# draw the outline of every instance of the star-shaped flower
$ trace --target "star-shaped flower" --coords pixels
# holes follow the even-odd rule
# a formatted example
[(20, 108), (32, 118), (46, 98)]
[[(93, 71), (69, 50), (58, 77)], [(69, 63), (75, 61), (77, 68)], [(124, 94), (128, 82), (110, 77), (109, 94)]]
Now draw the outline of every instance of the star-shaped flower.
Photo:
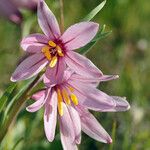
[[(106, 143), (111, 143), (112, 141), (111, 137), (108, 134), (98, 122), (94, 116), (87, 109), (103, 112), (108, 112), (125, 111), (129, 109), (130, 107), (129, 103), (123, 98), (114, 96), (110, 96), (99, 90), (95, 88), (99, 82), (96, 80), (79, 75), (75, 73), (68, 68), (64, 73), (61, 81), (56, 85), (52, 85), (50, 80), (45, 76), (44, 80), (46, 88), (36, 93), (31, 97), (36, 101), (31, 105), (26, 108), (30, 112), (34, 112), (38, 110), (44, 106), (45, 110), (44, 115), (44, 127), (46, 136), (49, 141), (52, 142), (55, 136), (55, 132), (57, 116), (57, 109), (58, 111), (58, 118), (60, 126), (60, 132), (62, 145), (64, 150), (73, 150), (78, 148), (76, 144), (80, 144), (81, 140), (81, 130), (94, 139)], [(113, 76), (103, 75), (99, 80), (100, 82), (105, 81), (111, 80), (117, 78), (117, 76)]]
[(38, 21), (41, 28), (45, 35), (41, 34), (33, 34), (28, 36), (21, 41), (21, 45), (24, 50), (30, 54), (29, 57), (24, 60), (17, 68), (11, 77), (11, 81), (15, 82), (20, 80), (24, 80), (32, 77), (36, 75), (44, 68), (50, 68), (51, 72), (51, 78), (57, 76), (62, 75), (67, 65), (69, 67), (77, 73), (89, 77), (98, 78), (102, 76), (102, 73), (90, 60), (74, 51), (74, 50), (84, 46), (92, 40), (98, 31), (99, 27), (98, 23), (90, 22), (82, 22), (75, 24), (70, 27), (62, 34), (61, 34), (58, 23), (54, 15), (43, 0), (39, 0), (38, 7)]

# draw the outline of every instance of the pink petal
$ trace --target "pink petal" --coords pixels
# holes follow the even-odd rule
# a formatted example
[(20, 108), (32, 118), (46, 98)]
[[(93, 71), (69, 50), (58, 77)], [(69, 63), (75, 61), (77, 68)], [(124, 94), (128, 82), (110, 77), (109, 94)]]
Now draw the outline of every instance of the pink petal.
[(107, 132), (105, 130), (96, 119), (92, 114), (88, 112), (89, 111), (83, 108), (79, 110), (80, 114), (81, 120), (82, 131), (84, 132), (92, 138), (98, 141), (105, 143), (112, 143), (112, 139), (111, 138)]
[(63, 35), (62, 35), (61, 39), (64, 44), (65, 44), (65, 48), (68, 50), (72, 50), (77, 49), (84, 46), (92, 40), (98, 31), (99, 27), (100, 26), (96, 23), (92, 22), (80, 22), (82, 23), (78, 23), (74, 25), (73, 25), (67, 29)]
[(62, 76), (63, 76), (66, 66), (66, 65), (63, 58), (59, 58), (59, 59), (56, 66), (53, 68), (48, 67), (45, 73), (44, 79), (44, 83), (48, 86), (53, 86), (62, 82), (63, 78)]
[(60, 36), (60, 31), (58, 23), (54, 15), (48, 7), (46, 3), (43, 0), (39, 0), (38, 5), (38, 21), (41, 28), (46, 36), (48, 36), (51, 40), (56, 39)]
[(97, 78), (92, 78), (86, 77), (82, 75), (82, 76), (78, 74), (75, 73), (71, 76), (71, 80), (78, 81), (88, 84), (93, 85), (95, 87), (97, 87), (100, 82), (102, 82), (116, 79), (120, 76), (116, 75), (102, 75), (99, 79)]
[[(99, 111), (106, 111), (115, 107), (116, 106), (116, 102), (115, 104), (114, 99), (103, 92), (90, 85), (84, 84), (80, 82), (74, 81), (68, 81), (68, 84), (75, 89), (76, 92), (77, 90), (77, 96), (79, 100), (79, 104), (80, 103), (86, 107), (92, 110)], [(80, 95), (78, 94), (79, 92), (80, 94)]]
[(63, 79), (64, 82), (70, 79), (71, 77), (74, 73), (74, 71), (68, 67), (67, 66), (64, 72)]
[(117, 96), (112, 96), (112, 97), (114, 100), (116, 104), (116, 107), (113, 108), (108, 111), (112, 112), (125, 111), (129, 110), (130, 109), (130, 105), (126, 100), (126, 98)]
[(104, 75), (100, 77), (99, 81), (102, 82), (113, 80), (118, 79), (120, 77), (117, 75)]
[(26, 108), (27, 111), (31, 112), (35, 112), (39, 110), (45, 103), (45, 94), (43, 94), (38, 100)]
[(50, 102), (45, 104), (44, 120), (44, 127), (46, 136), (48, 140), (48, 141), (52, 142), (55, 136), (56, 121), (57, 119), (57, 96), (56, 92), (54, 92), (50, 94), (48, 98), (50, 101)]
[(34, 54), (25, 59), (16, 69), (11, 78), (11, 81), (14, 82), (22, 80), (28, 79), (36, 75), (47, 65), (48, 61), (44, 58), (43, 54), (37, 53), (38, 54)]
[(38, 101), (41, 97), (45, 95), (45, 90), (43, 90), (38, 92), (34, 94), (33, 94), (31, 98), (35, 100), (36, 101)]
[(70, 139), (64, 135), (63, 136), (62, 130), (64, 129), (60, 128), (60, 132), (62, 147), (63, 145), (63, 150), (78, 150), (78, 149), (75, 143), (72, 143)]
[(75, 136), (74, 133), (74, 128), (73, 123), (70, 117), (70, 115), (67, 108), (65, 104), (63, 102), (63, 108), (64, 112), (63, 116), (60, 117), (59, 115), (60, 125), (60, 129), (61, 139), (62, 145), (64, 150), (76, 150), (77, 148), (77, 147), (74, 141)]
[(23, 49), (24, 50), (30, 53), (37, 53), (41, 52), (42, 48), (46, 45), (47, 45), (49, 40), (48, 39), (45, 35), (39, 34), (32, 34), (24, 38), (21, 42), (21, 46)]
[(100, 79), (95, 78), (97, 79), (93, 78), (89, 78), (84, 76), (82, 76), (78, 74), (74, 73), (71, 77), (70, 79), (74, 81), (82, 82), (83, 83), (94, 86), (95, 87), (97, 87), (100, 81), (98, 80)]
[(81, 123), (79, 115), (77, 111), (71, 106), (69, 107), (68, 108), (70, 115), (71, 118), (73, 123), (75, 135), (75, 142), (78, 144), (80, 144), (81, 140)]
[(69, 67), (73, 70), (78, 74), (83, 75), (85, 77), (92, 78), (96, 78), (98, 79), (103, 75), (101, 71), (87, 58), (75, 52), (71, 51), (70, 51), (66, 53), (67, 56), (65, 58), (66, 63), (68, 66)]

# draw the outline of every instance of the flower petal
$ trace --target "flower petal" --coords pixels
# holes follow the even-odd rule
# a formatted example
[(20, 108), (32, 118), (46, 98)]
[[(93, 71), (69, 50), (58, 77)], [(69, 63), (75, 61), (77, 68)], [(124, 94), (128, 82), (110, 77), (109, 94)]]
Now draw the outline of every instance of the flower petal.
[(118, 79), (120, 77), (117, 75), (104, 75), (100, 77), (99, 81), (102, 82), (113, 80)]
[[(113, 98), (101, 91), (97, 89), (93, 86), (92, 85), (88, 85), (85, 83), (78, 82), (73, 81), (69, 80), (71, 81), (68, 81), (68, 84), (75, 89), (75, 90), (77, 94), (78, 100), (79, 98), (79, 103), (80, 103), (89, 109), (97, 111), (107, 111), (115, 107), (116, 105), (116, 103), (115, 103)], [(81, 94), (78, 94), (79, 93)]]
[(112, 112), (125, 111), (129, 110), (130, 108), (130, 104), (127, 102), (125, 97), (113, 96), (112, 97), (114, 100), (116, 104), (116, 107), (113, 108), (108, 111)]
[(84, 56), (81, 55), (75, 52), (71, 51), (67, 52), (66, 55), (65, 60), (67, 65), (78, 74), (85, 76), (83, 77), (94, 78), (98, 79), (103, 75), (102, 73), (89, 59)]
[(78, 74), (74, 73), (73, 75), (72, 73), (71, 80), (78, 81), (88, 84), (93, 85), (95, 87), (97, 87), (100, 82), (102, 82), (116, 79), (120, 76), (116, 75), (102, 75), (99, 79), (97, 78), (92, 78), (86, 77), (82, 75), (82, 76)]
[(75, 136), (74, 133), (74, 129), (72, 121), (70, 117), (70, 115), (68, 111), (67, 107), (63, 102), (63, 108), (64, 112), (63, 116), (59, 116), (60, 124), (60, 132), (62, 145), (64, 150), (77, 150), (77, 147), (74, 140)]
[(46, 36), (48, 36), (51, 40), (56, 39), (60, 36), (60, 31), (58, 23), (54, 15), (48, 7), (46, 3), (43, 0), (39, 0), (38, 5), (38, 21), (41, 28)]
[(66, 66), (66, 65), (63, 58), (59, 58), (59, 59), (55, 67), (53, 68), (48, 67), (45, 73), (44, 79), (44, 83), (48, 86), (53, 86), (60, 83), (60, 81), (61, 83), (63, 79), (62, 75), (63, 76)]
[(34, 54), (25, 59), (16, 69), (11, 78), (11, 81), (14, 82), (22, 80), (28, 79), (38, 74), (46, 65), (48, 61), (44, 58), (43, 54), (37, 53), (38, 54)]
[(39, 34), (32, 34), (24, 38), (21, 42), (21, 46), (23, 49), (24, 50), (30, 53), (37, 53), (41, 52), (42, 48), (47, 44), (49, 40), (48, 39), (45, 35)]
[(96, 119), (90, 112), (89, 114), (89, 111), (83, 108), (82, 107), (82, 111), (81, 108), (79, 112), (80, 112), (81, 121), (82, 131), (84, 132), (92, 138), (98, 141), (105, 143), (112, 143), (112, 139), (111, 138), (107, 132), (105, 130)]
[(45, 90), (43, 90), (38, 92), (34, 94), (33, 94), (31, 98), (35, 100), (36, 101), (38, 101), (41, 97), (45, 95)]
[(68, 108), (70, 115), (71, 118), (73, 123), (75, 135), (75, 142), (78, 144), (80, 144), (81, 140), (81, 123), (79, 115), (77, 111), (71, 106), (69, 107)]
[(82, 23), (78, 23), (74, 25), (73, 25), (67, 29), (60, 39), (61, 39), (64, 44), (65, 44), (65, 48), (68, 50), (72, 50), (77, 49), (84, 46), (92, 40), (98, 31), (99, 27), (100, 26), (96, 23), (92, 22), (80, 22)]
[(45, 103), (45, 91), (44, 94), (35, 102), (27, 107), (26, 110), (30, 112), (35, 112), (39, 110)]
[(48, 140), (48, 141), (52, 142), (55, 136), (56, 121), (57, 119), (57, 96), (56, 92), (53, 91), (49, 97), (50, 102), (46, 103), (45, 105), (44, 120), (44, 127), (46, 136)]

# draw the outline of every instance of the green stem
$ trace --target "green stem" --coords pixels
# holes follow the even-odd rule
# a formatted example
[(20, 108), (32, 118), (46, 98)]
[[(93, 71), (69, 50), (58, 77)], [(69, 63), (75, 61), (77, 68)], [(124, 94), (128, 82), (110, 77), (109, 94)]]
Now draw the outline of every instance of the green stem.
[(24, 92), (14, 104), (12, 105), (13, 107), (11, 110), (10, 115), (6, 120), (3, 125), (3, 128), (0, 133), (0, 143), (1, 143), (7, 132), (11, 124), (19, 112), (20, 112), (21, 108), (27, 99), (29, 93), (37, 82), (39, 80), (40, 76), (37, 76), (35, 79)]
[(110, 144), (109, 150), (113, 150), (114, 149), (115, 139), (116, 131), (116, 127), (117, 125), (116, 120), (114, 120), (112, 130), (112, 136), (113, 142), (114, 143)]
[(63, 8), (64, 10), (64, 6), (63, 3), (64, 5), (63, 0), (59, 0), (60, 2), (60, 13), (61, 27), (61, 31), (63, 34), (64, 30), (64, 13)]

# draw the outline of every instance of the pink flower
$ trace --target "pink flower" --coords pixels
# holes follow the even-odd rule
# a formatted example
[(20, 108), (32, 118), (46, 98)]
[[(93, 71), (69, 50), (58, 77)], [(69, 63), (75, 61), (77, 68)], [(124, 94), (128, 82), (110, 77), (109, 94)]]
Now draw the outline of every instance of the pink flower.
[[(66, 70), (61, 81), (56, 85), (52, 86), (50, 79), (49, 81), (45, 75), (44, 80), (47, 88), (39, 92), (35, 93), (32, 97), (36, 102), (26, 108), (30, 112), (34, 112), (39, 110), (43, 105), (45, 109), (44, 116), (44, 125), (45, 133), (47, 138), (50, 142), (54, 141), (57, 116), (57, 107), (58, 109), (58, 118), (60, 125), (60, 130), (61, 140), (64, 150), (72, 150), (77, 149), (77, 144), (80, 144), (81, 138), (81, 130), (94, 139), (106, 143), (111, 143), (112, 141), (111, 137), (108, 134), (98, 122), (96, 119), (88, 110), (89, 109), (102, 112), (109, 112), (124, 111), (129, 110), (130, 106), (127, 101), (123, 98), (119, 97), (113, 97), (106, 94), (96, 88), (98, 81), (91, 78), (84, 77), (74, 73), (69, 70)], [(109, 76), (103, 75), (99, 81), (106, 81), (117, 78), (117, 76)]]
[(28, 9), (35, 10), (37, 5), (37, 0), (0, 0), (0, 16), (2, 16), (17, 24), (20, 24), (22, 20), (22, 15), (20, 11), (19, 12), (19, 8), (23, 8)]
[(81, 22), (71, 26), (61, 35), (59, 27), (56, 19), (53, 13), (49, 9), (45, 2), (43, 0), (39, 0), (38, 7), (38, 21), (41, 28), (45, 35), (41, 34), (34, 34), (30, 35), (22, 40), (21, 45), (23, 49), (27, 52), (32, 54), (20, 64), (12, 75), (11, 80), (15, 82), (19, 80), (22, 80), (30, 78), (38, 74), (41, 70), (47, 66), (53, 73), (50, 75), (52, 79), (57, 74), (62, 74), (66, 67), (66, 65), (72, 69), (77, 73), (88, 77), (98, 78), (102, 76), (102, 72), (87, 58), (73, 51), (84, 46), (92, 40), (96, 34), (98, 30), (99, 26), (97, 23), (91, 22)]

